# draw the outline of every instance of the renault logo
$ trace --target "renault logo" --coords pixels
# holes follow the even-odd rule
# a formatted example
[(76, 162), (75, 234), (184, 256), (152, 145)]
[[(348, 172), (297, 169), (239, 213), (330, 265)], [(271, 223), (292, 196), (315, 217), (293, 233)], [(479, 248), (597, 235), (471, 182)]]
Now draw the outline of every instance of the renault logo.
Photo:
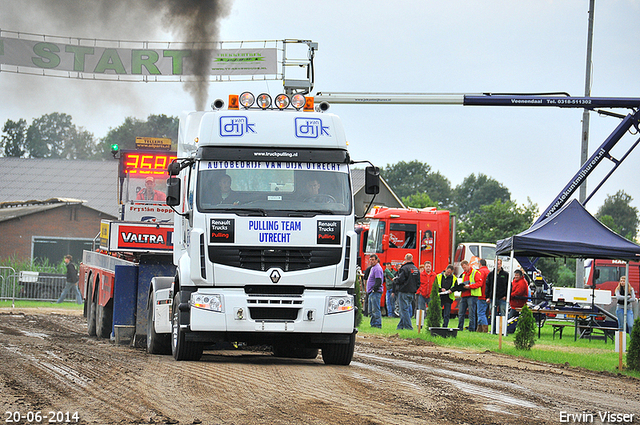
[(281, 276), (278, 270), (273, 270), (270, 275), (270, 278), (273, 283), (278, 283), (279, 279), (280, 281)]

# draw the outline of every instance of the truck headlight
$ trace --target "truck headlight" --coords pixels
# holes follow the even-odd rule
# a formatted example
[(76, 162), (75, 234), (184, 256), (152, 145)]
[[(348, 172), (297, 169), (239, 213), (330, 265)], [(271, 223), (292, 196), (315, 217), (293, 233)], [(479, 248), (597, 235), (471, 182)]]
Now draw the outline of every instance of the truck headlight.
[(329, 314), (350, 311), (354, 309), (354, 298), (350, 294), (345, 296), (332, 296), (328, 297), (327, 309), (326, 313)]
[(205, 294), (191, 293), (190, 303), (192, 307), (199, 308), (209, 310), (217, 312), (223, 312), (223, 305), (222, 296), (219, 294)]

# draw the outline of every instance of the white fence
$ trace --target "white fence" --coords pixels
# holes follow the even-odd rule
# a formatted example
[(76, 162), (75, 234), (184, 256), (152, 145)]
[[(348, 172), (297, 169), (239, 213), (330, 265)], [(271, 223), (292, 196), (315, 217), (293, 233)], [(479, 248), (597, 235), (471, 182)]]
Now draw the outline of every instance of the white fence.
[[(16, 272), (12, 267), (0, 267), (0, 300), (27, 300), (50, 301), (56, 301), (64, 289), (66, 282), (66, 277), (64, 274), (44, 273), (26, 271)], [(71, 292), (66, 299), (75, 300), (75, 293)]]

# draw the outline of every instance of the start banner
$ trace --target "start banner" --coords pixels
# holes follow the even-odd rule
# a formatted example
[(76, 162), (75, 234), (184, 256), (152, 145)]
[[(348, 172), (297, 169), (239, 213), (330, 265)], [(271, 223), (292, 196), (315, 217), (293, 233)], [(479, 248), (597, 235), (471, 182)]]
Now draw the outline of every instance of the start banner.
[(277, 75), (277, 42), (272, 42), (273, 47), (265, 47), (269, 42), (254, 43), (257, 47), (248, 47), (251, 43), (241, 43), (238, 48), (223, 48), (227, 45), (233, 47), (235, 42), (221, 42), (202, 44), (189, 43), (113, 41), (28, 35), (3, 31), (0, 34), (0, 64), (2, 71), (26, 72), (32, 71), (42, 75), (60, 75), (81, 78), (113, 79), (155, 81), (161, 81), (196, 76), (195, 65), (196, 61), (203, 58), (208, 59), (209, 65), (206, 73), (214, 79), (218, 76), (240, 76)]

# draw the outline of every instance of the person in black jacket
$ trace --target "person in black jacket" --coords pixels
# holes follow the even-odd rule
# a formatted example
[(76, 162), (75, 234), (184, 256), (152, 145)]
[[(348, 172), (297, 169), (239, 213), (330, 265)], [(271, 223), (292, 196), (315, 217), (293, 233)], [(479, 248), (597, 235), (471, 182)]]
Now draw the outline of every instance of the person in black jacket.
[(412, 313), (412, 302), (416, 292), (420, 284), (420, 270), (413, 264), (413, 255), (409, 253), (405, 255), (405, 260), (397, 275), (394, 279), (394, 288), (393, 293), (397, 296), (400, 310), (400, 320), (396, 329), (404, 329), (413, 330), (411, 321)]
[[(497, 270), (496, 292), (494, 309), (497, 309), (498, 316), (504, 316), (506, 313), (506, 302), (509, 279), (509, 275), (502, 267), (502, 259), (497, 259), (496, 268), (489, 273), (485, 282), (486, 286), (486, 302), (490, 304), (493, 300), (493, 293), (495, 276), (495, 271)], [(492, 333), (497, 334), (496, 322), (494, 313), (491, 327)]]
[(77, 286), (78, 278), (78, 274), (72, 262), (72, 256), (67, 254), (64, 258), (64, 262), (66, 263), (66, 284), (64, 289), (62, 293), (56, 303), (62, 303), (68, 294), (72, 291), (76, 294), (76, 300), (78, 304), (82, 304), (82, 296)]

